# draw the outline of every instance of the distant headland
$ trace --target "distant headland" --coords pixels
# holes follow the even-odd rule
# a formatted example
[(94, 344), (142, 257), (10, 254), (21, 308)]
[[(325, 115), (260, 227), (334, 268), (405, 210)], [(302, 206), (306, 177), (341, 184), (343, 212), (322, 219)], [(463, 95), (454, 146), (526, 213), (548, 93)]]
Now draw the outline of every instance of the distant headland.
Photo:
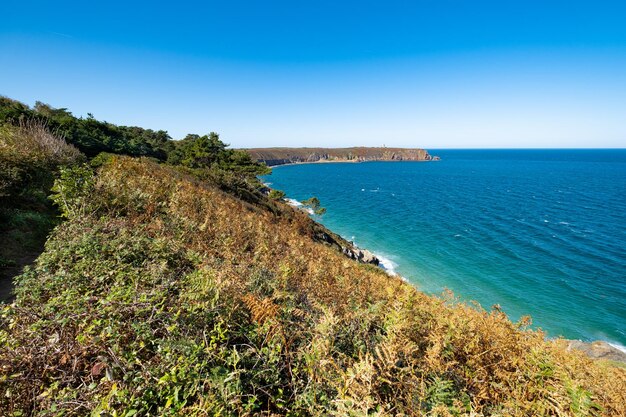
[(361, 147), (341, 148), (299, 148), (277, 147), (275, 148), (261, 148), (245, 149), (252, 157), (252, 158), (269, 166), (273, 166), (298, 163), (344, 162), (390, 161), (434, 161), (439, 160), (439, 157), (430, 155), (427, 150), (416, 148)]

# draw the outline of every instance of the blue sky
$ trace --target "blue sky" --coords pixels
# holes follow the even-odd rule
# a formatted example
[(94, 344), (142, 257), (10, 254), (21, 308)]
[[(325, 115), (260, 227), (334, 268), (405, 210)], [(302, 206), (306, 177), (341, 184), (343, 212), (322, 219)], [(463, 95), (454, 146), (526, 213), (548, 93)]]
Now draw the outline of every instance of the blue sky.
[(219, 132), (224, 141), (236, 147), (271, 146), (405, 146), (435, 148), (480, 147), (626, 147), (626, 2), (444, 1), (363, 1), (167, 2), (29, 2), (10, 0), (4, 4), (0, 36), (0, 93), (32, 105), (37, 100), (112, 122), (168, 130), (175, 139), (193, 133)]

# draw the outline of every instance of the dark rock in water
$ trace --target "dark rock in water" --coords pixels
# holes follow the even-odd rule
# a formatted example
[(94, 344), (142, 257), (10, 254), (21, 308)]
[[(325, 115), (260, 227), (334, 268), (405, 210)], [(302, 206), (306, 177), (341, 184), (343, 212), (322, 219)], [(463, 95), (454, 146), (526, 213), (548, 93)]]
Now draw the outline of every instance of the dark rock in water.
[(361, 252), (361, 256), (360, 261), (364, 263), (367, 263), (375, 265), (379, 265), (380, 263), (379, 259), (372, 253), (371, 252), (366, 250), (363, 250), (359, 252)]
[(585, 342), (578, 340), (570, 340), (568, 346), (568, 351), (573, 349), (581, 351), (591, 358), (594, 359), (602, 359), (626, 363), (626, 354), (620, 350), (603, 341)]

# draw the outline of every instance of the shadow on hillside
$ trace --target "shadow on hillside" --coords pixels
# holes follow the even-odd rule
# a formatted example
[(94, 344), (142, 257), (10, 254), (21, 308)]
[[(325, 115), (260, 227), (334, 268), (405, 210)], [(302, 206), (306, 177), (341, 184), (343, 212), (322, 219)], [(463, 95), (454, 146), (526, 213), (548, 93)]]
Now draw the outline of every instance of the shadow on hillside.
[(0, 302), (10, 303), (14, 298), (13, 291), (14, 285), (13, 280), (16, 276), (20, 275), (25, 267), (32, 264), (43, 251), (48, 236), (59, 220), (58, 215), (52, 207), (39, 206), (19, 209), (0, 209)]
[(18, 259), (16, 260), (14, 265), (0, 267), (0, 302), (9, 303), (14, 299), (13, 288), (13, 278), (21, 274), (24, 267), (32, 264), (43, 250), (43, 244), (40, 252), (30, 252), (26, 253)]

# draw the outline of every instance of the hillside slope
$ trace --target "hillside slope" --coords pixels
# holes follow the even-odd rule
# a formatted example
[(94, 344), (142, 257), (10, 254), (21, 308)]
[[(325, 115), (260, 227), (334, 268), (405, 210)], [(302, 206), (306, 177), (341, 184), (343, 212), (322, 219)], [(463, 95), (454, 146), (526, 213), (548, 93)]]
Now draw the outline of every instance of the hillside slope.
[(85, 158), (78, 150), (60, 138), (50, 133), (46, 126), (33, 120), (23, 121), (17, 126), (0, 124), (0, 302), (11, 300), (12, 278), (20, 272), (23, 266), (32, 263), (42, 251), (48, 234), (59, 221), (58, 212), (48, 197), (55, 175), (61, 167), (82, 162)]
[(526, 323), (512, 323), (498, 309), (488, 312), (445, 298), (430, 297), (375, 267), (351, 261), (334, 248), (312, 240), (310, 218), (280, 202), (272, 211), (259, 204), (250, 204), (176, 170), (144, 160), (116, 156), (99, 169), (98, 176), (79, 179), (78, 184), (93, 184), (86, 190), (65, 196), (67, 221), (56, 228), (35, 266), (18, 278), (16, 303), (3, 307), (0, 323), (0, 415), (199, 415), (335, 415), (339, 416), (460, 415), (520, 416), (539, 415), (581, 416), (594, 415), (617, 416), (626, 413), (626, 375), (624, 371), (565, 351), (563, 342), (544, 343), (542, 333), (524, 330)]
[(426, 161), (434, 159), (426, 150), (414, 148), (361, 147), (355, 147), (351, 148), (258, 148), (246, 150), (253, 159), (271, 166), (293, 163), (314, 162), (354, 162), (377, 161)]

